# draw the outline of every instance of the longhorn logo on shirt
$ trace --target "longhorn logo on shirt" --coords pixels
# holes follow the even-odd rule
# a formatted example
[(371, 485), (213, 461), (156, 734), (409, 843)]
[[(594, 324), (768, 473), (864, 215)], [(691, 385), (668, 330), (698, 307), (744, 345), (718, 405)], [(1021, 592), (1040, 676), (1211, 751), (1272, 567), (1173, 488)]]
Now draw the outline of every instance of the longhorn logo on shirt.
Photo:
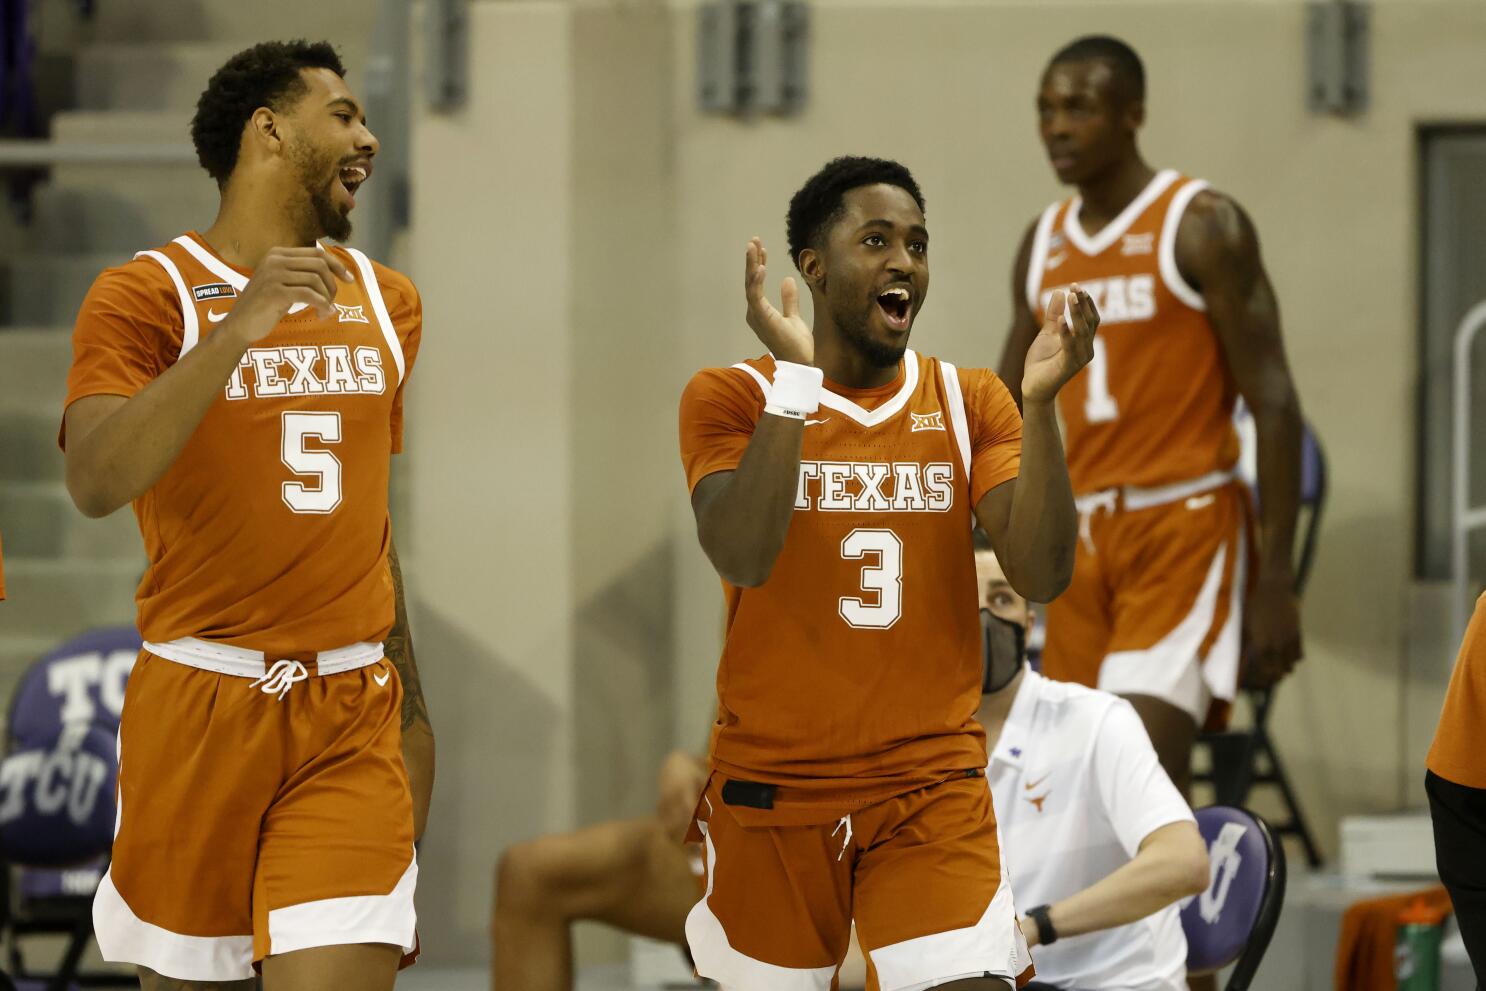
[(930, 431), (945, 431), (942, 410), (928, 414), (911, 413), (912, 421), (911, 432)]
[(370, 323), (364, 312), (364, 306), (350, 306), (337, 303), (335, 305), (338, 312), (338, 322), (349, 322)]

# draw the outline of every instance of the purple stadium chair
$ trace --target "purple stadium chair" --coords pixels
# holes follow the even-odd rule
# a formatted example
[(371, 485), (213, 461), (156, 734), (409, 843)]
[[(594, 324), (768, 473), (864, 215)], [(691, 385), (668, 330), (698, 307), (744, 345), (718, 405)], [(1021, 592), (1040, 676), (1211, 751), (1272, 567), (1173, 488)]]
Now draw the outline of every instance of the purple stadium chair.
[[(60, 646), (28, 668), (14, 692), (8, 724), (7, 754), (0, 764), (0, 850), (9, 866), (0, 870), (0, 922), (10, 934), (8, 970), (17, 987), (67, 991), (79, 980), (90, 986), (137, 986), (121, 975), (78, 974), (80, 960), (91, 937), (91, 899), (106, 866), (113, 836), (117, 771), (116, 739), (125, 686), (142, 641), (132, 626), (93, 630)], [(68, 936), (67, 947), (57, 968), (43, 974), (27, 970), (18, 937), (43, 934)]]
[(1230, 806), (1210, 806), (1195, 811), (1199, 829), (1208, 848), (1212, 866), (1209, 889), (1188, 901), (1181, 910), (1181, 921), (1188, 945), (1188, 972), (1194, 974), (1211, 973), (1233, 964), (1235, 968), (1224, 991), (1247, 991), (1275, 931), (1284, 898), (1286, 870), (1283, 848), (1276, 842), (1265, 820), (1248, 810)]

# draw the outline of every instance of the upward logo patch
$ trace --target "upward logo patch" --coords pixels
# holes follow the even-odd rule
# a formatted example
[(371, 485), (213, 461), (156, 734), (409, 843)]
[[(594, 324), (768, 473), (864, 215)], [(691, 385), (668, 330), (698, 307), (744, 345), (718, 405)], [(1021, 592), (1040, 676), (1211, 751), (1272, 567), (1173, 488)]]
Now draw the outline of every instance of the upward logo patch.
[(911, 432), (930, 431), (946, 431), (941, 410), (930, 414), (911, 413), (912, 421)]

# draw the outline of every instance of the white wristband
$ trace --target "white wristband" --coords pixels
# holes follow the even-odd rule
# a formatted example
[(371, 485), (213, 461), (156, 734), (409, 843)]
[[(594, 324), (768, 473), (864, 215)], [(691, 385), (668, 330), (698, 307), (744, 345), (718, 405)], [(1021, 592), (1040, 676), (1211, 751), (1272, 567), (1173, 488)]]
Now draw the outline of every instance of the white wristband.
[(768, 395), (765, 412), (775, 415), (802, 420), (819, 409), (819, 397), (823, 384), (823, 372), (820, 368), (783, 361), (776, 361), (773, 383)]

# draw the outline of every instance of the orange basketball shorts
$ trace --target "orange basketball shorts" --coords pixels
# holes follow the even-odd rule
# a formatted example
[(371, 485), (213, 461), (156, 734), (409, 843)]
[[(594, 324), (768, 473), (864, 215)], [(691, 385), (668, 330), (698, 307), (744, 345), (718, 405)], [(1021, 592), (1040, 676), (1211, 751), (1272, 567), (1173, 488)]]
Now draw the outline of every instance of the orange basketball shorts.
[(172, 979), (227, 982), (254, 976), (254, 964), (266, 956), (326, 945), (380, 942), (415, 951), (415, 866), (411, 793), (401, 752), (401, 684), (387, 661), (293, 683), (284, 695), (266, 694), (251, 679), (199, 669), (142, 652), (125, 694), (119, 738), (119, 806), (111, 866), (96, 893), (93, 912), (96, 937), (105, 960), (140, 964)]
[(884, 991), (920, 990), (967, 977), (998, 976), (1010, 981), (1031, 976), (1029, 953), (1016, 923), (1010, 888), (1001, 859), (989, 790), (983, 776), (956, 778), (860, 809), (830, 824), (790, 826), (742, 826), (723, 797), (723, 777), (714, 773), (698, 808), (695, 827), (704, 839), (705, 892), (686, 920), (687, 941), (699, 975), (714, 979), (730, 991), (825, 991), (832, 988), (855, 919), (859, 941)]
[(1108, 501), (1080, 499), (1081, 530), (1071, 585), (1047, 609), (1047, 637), (1041, 671), (1052, 679), (1075, 682), (1120, 694), (1138, 694), (1161, 698), (1191, 714), (1199, 726), (1223, 726), (1238, 684), (1241, 656), (1241, 608), (1249, 572), (1251, 496), (1244, 484), (1234, 481), (1154, 505), (1132, 509), (1122, 493), (1112, 492)]

